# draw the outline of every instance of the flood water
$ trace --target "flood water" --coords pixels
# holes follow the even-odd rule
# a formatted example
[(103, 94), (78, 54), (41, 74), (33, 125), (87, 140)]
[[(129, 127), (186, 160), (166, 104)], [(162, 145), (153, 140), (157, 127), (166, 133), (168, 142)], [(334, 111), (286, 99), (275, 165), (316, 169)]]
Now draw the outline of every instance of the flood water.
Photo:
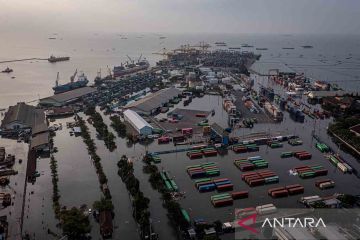
[[(262, 145), (259, 152), (240, 154), (236, 154), (231, 151), (225, 156), (221, 156), (190, 160), (184, 152), (160, 155), (162, 160), (158, 167), (170, 172), (182, 192), (185, 192), (185, 198), (180, 200), (181, 206), (189, 212), (191, 218), (201, 217), (210, 222), (217, 220), (228, 221), (233, 220), (234, 208), (243, 208), (262, 204), (273, 203), (278, 207), (292, 207), (301, 206), (296, 202), (302, 195), (279, 199), (272, 199), (267, 194), (267, 189), (274, 187), (297, 183), (305, 187), (304, 196), (313, 195), (327, 196), (337, 192), (353, 194), (360, 191), (359, 179), (355, 175), (343, 174), (324, 157), (322, 153), (315, 148), (311, 133), (315, 124), (316, 133), (323, 141), (334, 149), (337, 149), (326, 133), (326, 126), (330, 120), (315, 120), (307, 117), (304, 124), (294, 123), (285, 112), (284, 121), (278, 124), (256, 124), (253, 129), (236, 129), (231, 136), (241, 136), (251, 133), (264, 131), (274, 134), (296, 134), (303, 140), (304, 145), (293, 147), (284, 142), (284, 148), (272, 149)], [(134, 161), (135, 175), (140, 181), (140, 188), (150, 200), (151, 219), (155, 230), (159, 235), (161, 239), (176, 239), (176, 234), (169, 222), (158, 192), (152, 189), (148, 180), (149, 176), (143, 173), (143, 163), (141, 159), (147, 149), (149, 152), (172, 149), (176, 148), (172, 144), (158, 145), (156, 140), (146, 146), (139, 144), (128, 147), (125, 139), (116, 138), (117, 149), (110, 153), (106, 148), (103, 141), (96, 139), (96, 130), (88, 124), (91, 135), (95, 142), (105, 173), (109, 180), (108, 184), (112, 195), (115, 208), (114, 229), (114, 240), (126, 235), (130, 239), (138, 239), (137, 228), (131, 213), (131, 203), (126, 189), (117, 173), (117, 162), (124, 153)], [(57, 124), (62, 123), (63, 129), (56, 132), (54, 139), (55, 145), (59, 151), (55, 154), (58, 164), (60, 197), (60, 204), (69, 207), (87, 204), (90, 209), (93, 202), (100, 199), (101, 193), (95, 169), (90, 160), (81, 137), (70, 136), (69, 131), (66, 127), (66, 122), (72, 122), (73, 117), (56, 120)], [(205, 162), (216, 162), (221, 172), (220, 178), (226, 177), (230, 179), (234, 185), (234, 190), (249, 190), (249, 199), (234, 200), (234, 205), (230, 207), (215, 208), (211, 205), (210, 196), (217, 192), (199, 193), (186, 172), (186, 166), (197, 164)], [(53, 215), (51, 198), (52, 188), (49, 163), (49, 159), (39, 159), (38, 168), (41, 174), (34, 185), (28, 188), (28, 192), (33, 191), (27, 204), (30, 210), (24, 226), (26, 231), (35, 232), (37, 236), (50, 238), (46, 233), (45, 229), (56, 230), (56, 222)], [(233, 165), (233, 159), (261, 155), (269, 164), (269, 170), (275, 171), (280, 178), (280, 183), (251, 188), (240, 179), (242, 172)], [(320, 164), (330, 171), (327, 177), (335, 181), (337, 187), (327, 190), (320, 190), (314, 186), (314, 181), (320, 178), (302, 180), (297, 176), (290, 176), (288, 170), (297, 166)], [(210, 118), (210, 122), (218, 122), (222, 127), (226, 127), (226, 114), (222, 108), (222, 97), (206, 95), (202, 98), (195, 98), (187, 108), (195, 110), (199, 109), (207, 111), (215, 109), (216, 115)], [(294, 150), (305, 150), (311, 152), (313, 156), (311, 160), (301, 161), (295, 158), (280, 158), (280, 152)], [(356, 159), (341, 151), (342, 156), (351, 163), (354, 168), (360, 169), (360, 164)], [(99, 228), (91, 216), (93, 226), (91, 234), (95, 239), (99, 238)], [(110, 126), (109, 116), (103, 115), (104, 120), (112, 132), (117, 135)], [(181, 101), (176, 107), (183, 108)], [(186, 146), (177, 146), (181, 148)]]

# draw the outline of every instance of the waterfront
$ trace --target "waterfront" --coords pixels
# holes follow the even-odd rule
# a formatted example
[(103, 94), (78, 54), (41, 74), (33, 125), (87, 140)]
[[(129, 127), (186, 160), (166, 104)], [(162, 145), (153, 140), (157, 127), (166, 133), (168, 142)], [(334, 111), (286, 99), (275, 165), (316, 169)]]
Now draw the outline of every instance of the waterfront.
[[(359, 160), (344, 152), (339, 150), (340, 155), (354, 168), (354, 174), (344, 174), (326, 158), (324, 154), (315, 148), (316, 140), (312, 137), (313, 133), (334, 150), (338, 149), (327, 134), (326, 129), (332, 118), (320, 119), (306, 116), (304, 123), (294, 122), (284, 110), (284, 120), (278, 124), (260, 109), (260, 113), (250, 113), (243, 101), (245, 93), (238, 90), (229, 90), (236, 99), (235, 104), (245, 118), (258, 118), (259, 122), (252, 128), (234, 126), (230, 138), (240, 138), (252, 133), (264, 132), (272, 136), (283, 135), (297, 135), (305, 144), (294, 147), (284, 143), (283, 148), (275, 149), (266, 146), (260, 146), (260, 151), (251, 153), (235, 154), (230, 150), (225, 156), (209, 157), (190, 161), (185, 152), (180, 152), (161, 155), (161, 162), (157, 168), (168, 172), (177, 184), (183, 197), (177, 202), (189, 213), (191, 219), (202, 218), (211, 223), (217, 220), (223, 222), (232, 221), (234, 208), (242, 208), (271, 203), (280, 208), (287, 207), (300, 207), (299, 196), (292, 196), (287, 198), (273, 199), (267, 195), (268, 188), (298, 183), (305, 187), (304, 196), (313, 195), (328, 196), (336, 193), (355, 194), (359, 192), (359, 188), (357, 175), (360, 168)], [(122, 155), (127, 155), (134, 165), (134, 173), (139, 182), (141, 190), (149, 200), (150, 222), (160, 239), (174, 239), (178, 237), (177, 226), (173, 226), (168, 217), (168, 210), (164, 208), (162, 196), (149, 182), (149, 175), (144, 173), (143, 168), (145, 164), (142, 159), (146, 153), (183, 148), (172, 144), (158, 145), (157, 140), (129, 145), (127, 138), (115, 137), (116, 149), (108, 150), (98, 132), (86, 115), (80, 112), (79, 116), (84, 120), (96, 147), (96, 153), (101, 159), (103, 174), (108, 178), (107, 187), (110, 189), (114, 206), (113, 231), (112, 235), (114, 240), (125, 234), (132, 239), (139, 239), (140, 227), (133, 218), (132, 199), (122, 180), (119, 176), (117, 163)], [(159, 40), (152, 35), (151, 40), (154, 44), (142, 49), (132, 42), (133, 46), (121, 45), (130, 52), (117, 52), (116, 48), (106, 51), (102, 54), (92, 52), (85, 54), (89, 46), (81, 45), (69, 62), (60, 62), (52, 65), (44, 61), (15, 62), (14, 66), (20, 67), (19, 74), (0, 75), (4, 80), (12, 83), (4, 86), (3, 91), (9, 93), (0, 95), (4, 99), (4, 108), (17, 101), (27, 101), (50, 95), (52, 83), (49, 79), (59, 70), (70, 76), (76, 68), (84, 70), (91, 81), (99, 68), (105, 69), (107, 65), (113, 65), (126, 60), (123, 56), (129, 54), (133, 57), (143, 53), (153, 66), (160, 57), (152, 54)], [(74, 122), (74, 117), (63, 117), (50, 123), (50, 127), (62, 125), (60, 129), (55, 131), (54, 146), (58, 151), (53, 153), (57, 163), (60, 206), (69, 208), (84, 206), (85, 214), (89, 214), (92, 227), (90, 235), (94, 238), (101, 238), (98, 224), (92, 214), (93, 203), (101, 198), (103, 190), (99, 187), (98, 170), (89, 154), (83, 138), (73, 133), (73, 129), (66, 127), (68, 122)], [(23, 234), (27, 234), (34, 239), (56, 239), (63, 234), (54, 215), (52, 193), (53, 189), (49, 158), (43, 157), (37, 160), (37, 170), (40, 174), (35, 183), (28, 185), (25, 198)], [(234, 185), (234, 191), (249, 190), (249, 198), (235, 201), (232, 207), (214, 208), (209, 198), (215, 192), (199, 193), (194, 186), (194, 182), (186, 172), (186, 166), (214, 161), (218, 166), (221, 173), (219, 177), (229, 178)], [(333, 83), (327, 74), (336, 69), (332, 64), (318, 66), (319, 59), (317, 53), (327, 49), (314, 44), (316, 51), (298, 48), (291, 53), (279, 56), (284, 39), (275, 44), (271, 40), (273, 36), (267, 39), (274, 47), (263, 53), (260, 62), (281, 61), (294, 70), (302, 72), (311, 77), (312, 71), (321, 69), (321, 73), (317, 78), (325, 78)], [(223, 109), (223, 98), (219, 95), (207, 95), (205, 90), (205, 96), (194, 97), (189, 105), (185, 107), (183, 101), (171, 105), (170, 110), (185, 108), (194, 111), (192, 117), (181, 123), (170, 127), (173, 133), (181, 128), (192, 127), (196, 133), (203, 129), (195, 113), (209, 114), (214, 110), (214, 115), (208, 117), (209, 123), (216, 123), (224, 128), (228, 127), (228, 112)], [(234, 166), (233, 159), (259, 155), (269, 162), (269, 170), (273, 170), (280, 178), (280, 183), (255, 187), (250, 187), (241, 180), (241, 171)], [(334, 188), (322, 191), (314, 186), (314, 179), (303, 179), (289, 174), (289, 170), (297, 166), (319, 164), (328, 170), (328, 176), (336, 183)], [(341, 88), (353, 88), (358, 71), (356, 62), (335, 63), (340, 69), (345, 70), (349, 67), (351, 71), (337, 72), (342, 79)], [(260, 93), (259, 88), (262, 85), (271, 87), (278, 96), (285, 96), (284, 88), (263, 77), (255, 77), (254, 89)], [(312, 154), (312, 160), (303, 161), (293, 158), (279, 158), (283, 151), (306, 150)], [(126, 102), (125, 98), (119, 99), (113, 94), (111, 84), (99, 87), (96, 100), (102, 101), (101, 94), (110, 92), (108, 102), (115, 100)], [(122, 86), (121, 79), (119, 85), (121, 90), (140, 89), (147, 83), (159, 91), (160, 80), (144, 81), (139, 86), (134, 79), (134, 86)], [(109, 131), (117, 137), (109, 118), (105, 113), (115, 109), (109, 106), (105, 110), (95, 109), (100, 113)], [(254, 37), (230, 40), (237, 37), (224, 35), (229, 44), (239, 44), (244, 41), (259, 44)], [(177, 44), (184, 36), (160, 42), (167, 47)], [(328, 48), (326, 57), (339, 52)], [(59, 45), (64, 50), (58, 55), (67, 55), (66, 45)], [(197, 41), (201, 36), (188, 37), (188, 41)], [(198, 134), (194, 134), (193, 140), (206, 139)], [(91, 96), (83, 101), (83, 105), (90, 104), (87, 100), (94, 101)], [(156, 118), (167, 118), (167, 114), (161, 113)], [(301, 95), (301, 102), (306, 103), (306, 95)], [(220, 36), (206, 36), (212, 41)], [(357, 59), (358, 55), (355, 50), (351, 57)], [(175, 123), (169, 122), (160, 126), (170, 126)], [(278, 36), (278, 38), (289, 38), (289, 36)], [(305, 42), (294, 42), (299, 46)], [(320, 105), (316, 105), (313, 109), (320, 109)], [(304, 61), (309, 63), (305, 70)], [(346, 59), (347, 55), (337, 56)], [(225, 88), (227, 84), (218, 84)], [(223, 239), (231, 238), (230, 234)], [(187, 114), (185, 110), (179, 113)], [(307, 57), (298, 57), (303, 54)], [(36, 104), (37, 100), (30, 103)], [(257, 104), (256, 108), (261, 109)]]
[[(229, 34), (168, 34), (166, 39), (160, 40), (157, 34), (147, 33), (142, 34), (124, 33), (128, 39), (123, 39), (115, 34), (68, 34), (64, 33), (52, 42), (42, 35), (33, 35), (24, 37), (20, 34), (12, 34), (4, 35), (0, 41), (1, 60), (7, 60), (32, 57), (47, 58), (52, 54), (60, 56), (67, 55), (71, 57), (70, 61), (51, 64), (46, 61), (30, 61), (0, 64), (0, 69), (10, 66), (15, 71), (10, 74), (0, 74), (0, 80), (2, 84), (0, 91), (0, 109), (14, 104), (19, 101), (34, 101), (52, 94), (52, 87), (54, 86), (57, 72), (60, 72), (60, 82), (67, 82), (76, 69), (85, 73), (92, 82), (101, 67), (103, 77), (107, 74), (107, 66), (112, 67), (128, 60), (127, 55), (134, 59), (138, 59), (142, 53), (153, 67), (157, 61), (163, 57), (151, 53), (162, 53), (165, 47), (168, 51), (184, 44), (197, 44), (201, 41), (207, 42), (215, 47), (213, 43), (220, 39), (227, 43), (227, 47), (216, 47), (222, 49), (247, 43), (256, 46), (266, 46), (269, 50), (263, 51), (252, 48), (242, 48), (243, 51), (252, 51), (262, 54), (261, 62), (283, 62), (293, 69), (304, 73), (309, 77), (321, 80), (333, 81), (346, 89), (359, 89), (360, 63), (360, 55), (359, 36), (355, 35), (348, 36), (334, 35), (297, 35)], [(305, 49), (300, 46), (307, 44), (314, 45), (313, 49)], [(288, 46), (296, 47), (294, 49), (281, 49)]]

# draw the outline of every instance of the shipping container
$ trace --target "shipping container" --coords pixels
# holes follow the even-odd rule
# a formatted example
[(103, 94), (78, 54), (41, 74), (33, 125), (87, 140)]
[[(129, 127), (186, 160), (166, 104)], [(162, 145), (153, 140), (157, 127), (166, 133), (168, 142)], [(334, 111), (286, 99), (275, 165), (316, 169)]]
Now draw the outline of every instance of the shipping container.
[(279, 191), (274, 191), (271, 193), (271, 197), (276, 198), (283, 197), (287, 197), (288, 195), (288, 191), (286, 190), (277, 190)]
[(248, 198), (249, 192), (247, 191), (239, 191), (237, 192), (232, 192), (231, 195), (234, 200), (238, 199), (247, 198)]

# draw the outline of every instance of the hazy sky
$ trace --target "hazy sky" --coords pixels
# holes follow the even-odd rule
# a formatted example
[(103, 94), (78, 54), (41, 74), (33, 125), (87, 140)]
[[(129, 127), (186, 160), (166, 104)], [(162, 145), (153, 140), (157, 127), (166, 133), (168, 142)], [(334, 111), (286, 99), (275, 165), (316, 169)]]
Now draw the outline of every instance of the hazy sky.
[(0, 32), (21, 31), (27, 30), (57, 32), (65, 31), (90, 32), (174, 32), (178, 33), (187, 32), (213, 32), (242, 33), (343, 33), (360, 34), (360, 0), (0, 0)]

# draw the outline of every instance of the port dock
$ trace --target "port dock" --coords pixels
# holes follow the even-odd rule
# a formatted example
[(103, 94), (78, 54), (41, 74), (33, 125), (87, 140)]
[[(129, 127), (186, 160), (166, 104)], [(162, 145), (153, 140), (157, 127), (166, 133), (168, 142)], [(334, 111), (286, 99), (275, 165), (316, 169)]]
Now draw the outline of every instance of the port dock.
[(26, 61), (39, 60), (43, 61), (44, 60), (49, 60), (46, 58), (25, 58), (23, 59), (18, 59), (10, 60), (0, 61), (0, 64), (6, 63), (19, 62)]

